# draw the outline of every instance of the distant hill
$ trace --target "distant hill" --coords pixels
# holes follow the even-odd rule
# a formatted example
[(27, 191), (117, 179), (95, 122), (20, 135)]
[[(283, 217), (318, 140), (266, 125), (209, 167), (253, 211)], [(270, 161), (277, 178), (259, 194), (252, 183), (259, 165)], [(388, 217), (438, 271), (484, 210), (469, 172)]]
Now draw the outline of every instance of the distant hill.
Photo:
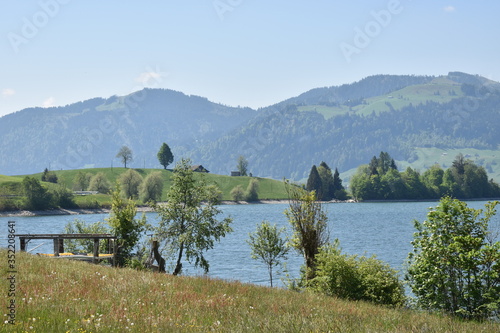
[[(255, 174), (276, 178), (289, 177), (295, 179), (303, 179), (307, 177), (312, 165), (324, 161), (332, 167), (338, 167), (342, 173), (358, 166), (383, 151), (387, 151), (404, 166), (426, 157), (419, 153), (424, 148), (455, 149), (474, 149), (486, 152), (497, 151), (500, 143), (500, 104), (499, 83), (476, 76), (457, 72), (453, 72), (446, 76), (432, 77), (377, 75), (352, 84), (337, 87), (314, 89), (299, 96), (264, 109), (244, 127), (235, 130), (223, 137), (199, 149), (195, 155), (201, 160), (212, 161), (214, 172), (229, 168), (240, 154), (246, 156), (249, 162), (249, 169)], [(500, 176), (500, 154), (486, 166)], [(429, 167), (434, 163), (434, 159), (417, 163)], [(477, 160), (483, 158), (479, 154)]]
[(124, 97), (98, 98), (56, 108), (36, 108), (23, 110), (0, 118), (0, 173), (8, 175), (41, 172), (46, 167), (53, 170), (120, 165), (115, 156), (121, 145), (127, 145), (134, 151), (134, 162), (129, 166), (137, 168), (150, 168), (160, 166), (155, 156), (162, 142), (168, 143), (176, 157), (191, 157), (194, 164), (201, 164), (214, 173), (226, 174), (235, 169), (238, 156), (243, 155), (249, 162), (249, 170), (255, 176), (301, 180), (306, 178), (312, 165), (323, 161), (347, 175), (356, 167), (383, 151), (389, 152), (402, 168), (410, 165), (425, 168), (440, 160), (441, 155), (448, 162), (447, 150), (452, 154), (463, 150), (487, 169), (496, 180), (500, 180), (500, 156), (498, 152), (500, 141), (500, 83), (475, 75), (458, 72), (452, 72), (443, 76), (375, 75), (350, 84), (313, 89), (300, 95), (262, 109), (236, 108), (213, 103), (204, 98), (164, 89), (146, 89)]
[(61, 107), (26, 109), (0, 118), (0, 174), (25, 174), (39, 172), (46, 168), (54, 170), (94, 167), (120, 166), (115, 156), (122, 145), (127, 145), (133, 150), (134, 162), (129, 166), (136, 167), (155, 167), (159, 165), (156, 155), (162, 143), (167, 142), (177, 158), (191, 150), (213, 140), (230, 131), (237, 128), (254, 116), (256, 112), (249, 108), (235, 108), (213, 103), (204, 98), (196, 96), (188, 96), (176, 91), (159, 89), (146, 89), (123, 97), (114, 96), (107, 99), (97, 98)]

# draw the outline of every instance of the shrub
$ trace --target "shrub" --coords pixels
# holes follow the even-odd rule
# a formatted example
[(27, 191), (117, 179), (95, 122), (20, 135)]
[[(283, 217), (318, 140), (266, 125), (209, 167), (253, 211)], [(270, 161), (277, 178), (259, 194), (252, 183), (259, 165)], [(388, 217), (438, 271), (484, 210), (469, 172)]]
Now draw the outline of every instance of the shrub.
[(361, 300), (368, 301), (379, 304), (398, 306), (404, 305), (405, 299), (403, 283), (399, 279), (396, 272), (387, 264), (373, 257), (342, 254), (338, 241), (333, 244), (324, 246), (316, 257), (316, 277), (308, 283), (307, 288), (317, 292), (323, 293), (328, 295), (351, 300)]
[(257, 179), (251, 179), (249, 183), (245, 192), (245, 200), (248, 201), (254, 201), (258, 200), (258, 190), (259, 184)]
[(234, 201), (240, 201), (244, 199), (245, 195), (244, 191), (241, 185), (238, 185), (232, 189), (230, 193), (230, 194)]

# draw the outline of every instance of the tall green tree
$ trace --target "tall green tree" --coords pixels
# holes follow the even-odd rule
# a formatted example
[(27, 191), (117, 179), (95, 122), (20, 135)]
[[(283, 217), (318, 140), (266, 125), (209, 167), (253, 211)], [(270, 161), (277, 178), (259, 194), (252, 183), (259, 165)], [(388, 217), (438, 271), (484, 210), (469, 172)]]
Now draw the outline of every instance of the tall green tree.
[(88, 190), (92, 176), (90, 173), (82, 172), (84, 171), (79, 171), (74, 178), (73, 183), (73, 189), (77, 190), (78, 191), (84, 191)]
[(168, 165), (170, 165), (173, 161), (174, 157), (169, 146), (165, 143), (163, 143), (157, 155), (157, 157), (161, 165), (166, 169)]
[(118, 265), (122, 266), (126, 264), (127, 260), (132, 259), (133, 251), (146, 227), (146, 219), (144, 215), (142, 219), (136, 219), (137, 209), (135, 204), (132, 200), (123, 198), (119, 183), (117, 183), (115, 188), (112, 192), (112, 206), (110, 215), (107, 221), (111, 228), (111, 232), (117, 237), (118, 247), (117, 261)]
[(464, 202), (444, 196), (436, 208), (432, 209), (424, 222), (414, 221), (416, 232), (412, 243), (414, 251), (409, 254), (408, 279), (412, 290), (417, 298), (418, 303), (422, 308), (447, 312), (451, 314), (466, 318), (483, 319), (494, 317), (499, 318), (500, 310), (500, 243), (489, 230), (488, 224), (496, 212), (495, 208), (498, 202), (490, 202), (486, 204), (484, 211), (470, 208)]
[(139, 188), (143, 181), (142, 177), (136, 170), (130, 169), (120, 175), (119, 180), (122, 190), (123, 195), (127, 198), (133, 199), (137, 199), (139, 194)]
[(111, 185), (107, 178), (103, 172), (99, 172), (93, 176), (90, 181), (88, 190), (91, 191), (97, 191), (101, 193), (107, 194), (110, 190), (111, 189)]
[(162, 175), (160, 171), (156, 172), (151, 172), (143, 181), (140, 187), (140, 197), (144, 203), (160, 201), (163, 193), (163, 187), (164, 183)]
[(230, 226), (232, 219), (228, 217), (218, 221), (217, 217), (222, 211), (216, 207), (220, 199), (220, 192), (216, 186), (207, 184), (203, 176), (196, 177), (191, 168), (191, 163), (189, 159), (182, 159), (174, 169), (171, 186), (167, 195), (167, 205), (155, 205), (155, 210), (159, 215), (161, 219), (156, 230), (156, 234), (160, 241), (164, 241), (169, 249), (178, 253), (173, 274), (177, 275), (181, 272), (183, 255), (190, 262), (194, 261), (194, 266), (199, 266), (208, 272), (209, 264), (203, 253), (214, 246), (214, 242), (219, 240), (232, 230)]
[(335, 171), (333, 175), (333, 184), (334, 198), (340, 200), (346, 200), (347, 198), (347, 194), (343, 185), (340, 176), (339, 172), (337, 168), (335, 168)]
[(119, 158), (124, 165), (125, 168), (127, 168), (127, 163), (133, 161), (133, 155), (132, 150), (127, 146), (125, 145), (121, 147), (116, 156), (118, 158)]
[(22, 184), (23, 194), (25, 199), (24, 204), (25, 208), (29, 210), (43, 210), (51, 207), (52, 194), (44, 187), (43, 187), (39, 180), (33, 177), (27, 176), (23, 178)]
[(335, 190), (334, 177), (332, 173), (331, 169), (323, 160), (317, 168), (317, 170), (321, 180), (322, 186), (322, 197), (319, 199), (323, 200), (328, 201), (333, 199), (335, 195)]
[(237, 169), (240, 173), (241, 176), (247, 176), (248, 170), (248, 162), (244, 156), (240, 155), (237, 162)]
[(271, 287), (273, 287), (273, 268), (281, 264), (282, 259), (286, 260), (286, 256), (289, 250), (287, 243), (287, 240), (281, 237), (281, 233), (284, 232), (284, 228), (278, 229), (276, 225), (272, 225), (267, 221), (262, 221), (254, 233), (250, 233), (247, 242), (250, 246), (251, 250), (251, 255), (253, 259), (259, 260), (266, 264), (268, 269)]
[(318, 200), (322, 200), (323, 196), (323, 183), (317, 168), (316, 165), (313, 165), (310, 172), (306, 185), (306, 190), (309, 191), (314, 191), (316, 192), (316, 196)]
[(285, 214), (293, 230), (293, 236), (290, 245), (303, 255), (305, 263), (305, 283), (315, 277), (316, 263), (315, 258), (321, 247), (327, 244), (329, 240), (329, 235), (327, 223), (328, 219), (326, 214), (323, 210), (321, 203), (317, 201), (316, 195), (314, 191), (309, 192), (285, 182), (285, 184), (289, 200), (289, 207), (285, 210)]

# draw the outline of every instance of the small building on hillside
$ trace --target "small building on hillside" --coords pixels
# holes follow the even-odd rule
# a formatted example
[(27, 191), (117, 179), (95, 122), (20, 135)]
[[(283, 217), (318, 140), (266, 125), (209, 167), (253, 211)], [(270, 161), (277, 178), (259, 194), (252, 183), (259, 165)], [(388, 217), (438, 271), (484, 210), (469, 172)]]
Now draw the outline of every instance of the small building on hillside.
[(209, 173), (209, 170), (208, 170), (201, 165), (193, 165), (191, 168), (192, 171), (196, 172)]
[(231, 176), (235, 177), (237, 176), (241, 176), (241, 175), (240, 171), (231, 171)]

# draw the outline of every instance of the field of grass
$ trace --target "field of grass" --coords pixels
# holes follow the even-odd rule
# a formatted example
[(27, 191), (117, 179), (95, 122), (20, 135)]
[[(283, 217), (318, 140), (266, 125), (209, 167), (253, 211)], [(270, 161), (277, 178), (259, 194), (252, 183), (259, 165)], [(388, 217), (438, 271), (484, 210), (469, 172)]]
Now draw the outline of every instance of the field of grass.
[[(259, 183), (258, 193), (261, 200), (268, 199), (286, 199), (287, 197), (283, 182), (270, 179), (254, 177), (235, 177), (210, 174), (196, 174), (197, 177), (204, 177), (208, 183), (216, 184), (222, 190), (222, 200), (232, 200), (230, 193), (233, 188), (240, 184), (245, 190), (252, 179), (257, 179)], [(85, 172), (94, 175), (100, 172), (104, 173), (111, 184), (115, 184), (121, 174), (129, 169), (116, 168), (98, 168), (74, 170), (70, 170), (52, 171), (58, 176), (58, 183), (63, 184), (70, 189), (74, 188), (74, 179), (79, 172)], [(102, 194), (97, 195), (75, 196), (75, 201), (78, 206), (85, 208), (95, 208), (96, 206), (109, 207), (111, 203), (110, 195)], [(0, 175), (0, 187), (5, 194), (21, 194), (21, 182), (24, 176), (4, 176)], [(162, 199), (165, 202), (167, 193), (171, 183), (171, 171), (158, 169), (134, 169), (144, 178), (152, 172), (161, 171), (164, 182), (164, 187)], [(50, 183), (43, 183), (48, 189), (53, 188), (58, 185)], [(30, 176), (41, 179), (42, 173), (38, 173)]]
[[(7, 317), (0, 324), (2, 332), (233, 332), (475, 332), (500, 332), (500, 324), (491, 322), (464, 322), (448, 317), (405, 309), (393, 309), (362, 302), (351, 302), (325, 296), (201, 277), (187, 277), (106, 267), (80, 262), (39, 257), (24, 253), (16, 253), (16, 266), (15, 297), (6, 297), (10, 282), (4, 277), (0, 285), (3, 295), (1, 306), (7, 313), (7, 304), (13, 299), (16, 305), (14, 325), (6, 323)], [(3, 277), (8, 276), (6, 265), (3, 265)], [(1, 250), (1, 258), (7, 258), (6, 250)]]
[[(463, 96), (461, 89), (459, 84), (442, 77), (440, 77), (427, 84), (410, 86), (397, 91), (392, 92), (388, 94), (365, 99), (365, 104), (360, 104), (351, 108), (349, 106), (343, 105), (336, 107), (331, 107), (320, 105), (315, 105), (299, 106), (298, 111), (314, 111), (320, 113), (327, 119), (337, 115), (349, 113), (360, 115), (368, 115), (373, 112), (377, 113), (389, 111), (391, 109), (386, 103), (390, 103), (395, 110), (400, 109), (411, 104), (416, 105), (430, 101), (441, 103), (446, 103), (455, 98)], [(450, 95), (450, 91), (454, 91), (454, 95)]]

